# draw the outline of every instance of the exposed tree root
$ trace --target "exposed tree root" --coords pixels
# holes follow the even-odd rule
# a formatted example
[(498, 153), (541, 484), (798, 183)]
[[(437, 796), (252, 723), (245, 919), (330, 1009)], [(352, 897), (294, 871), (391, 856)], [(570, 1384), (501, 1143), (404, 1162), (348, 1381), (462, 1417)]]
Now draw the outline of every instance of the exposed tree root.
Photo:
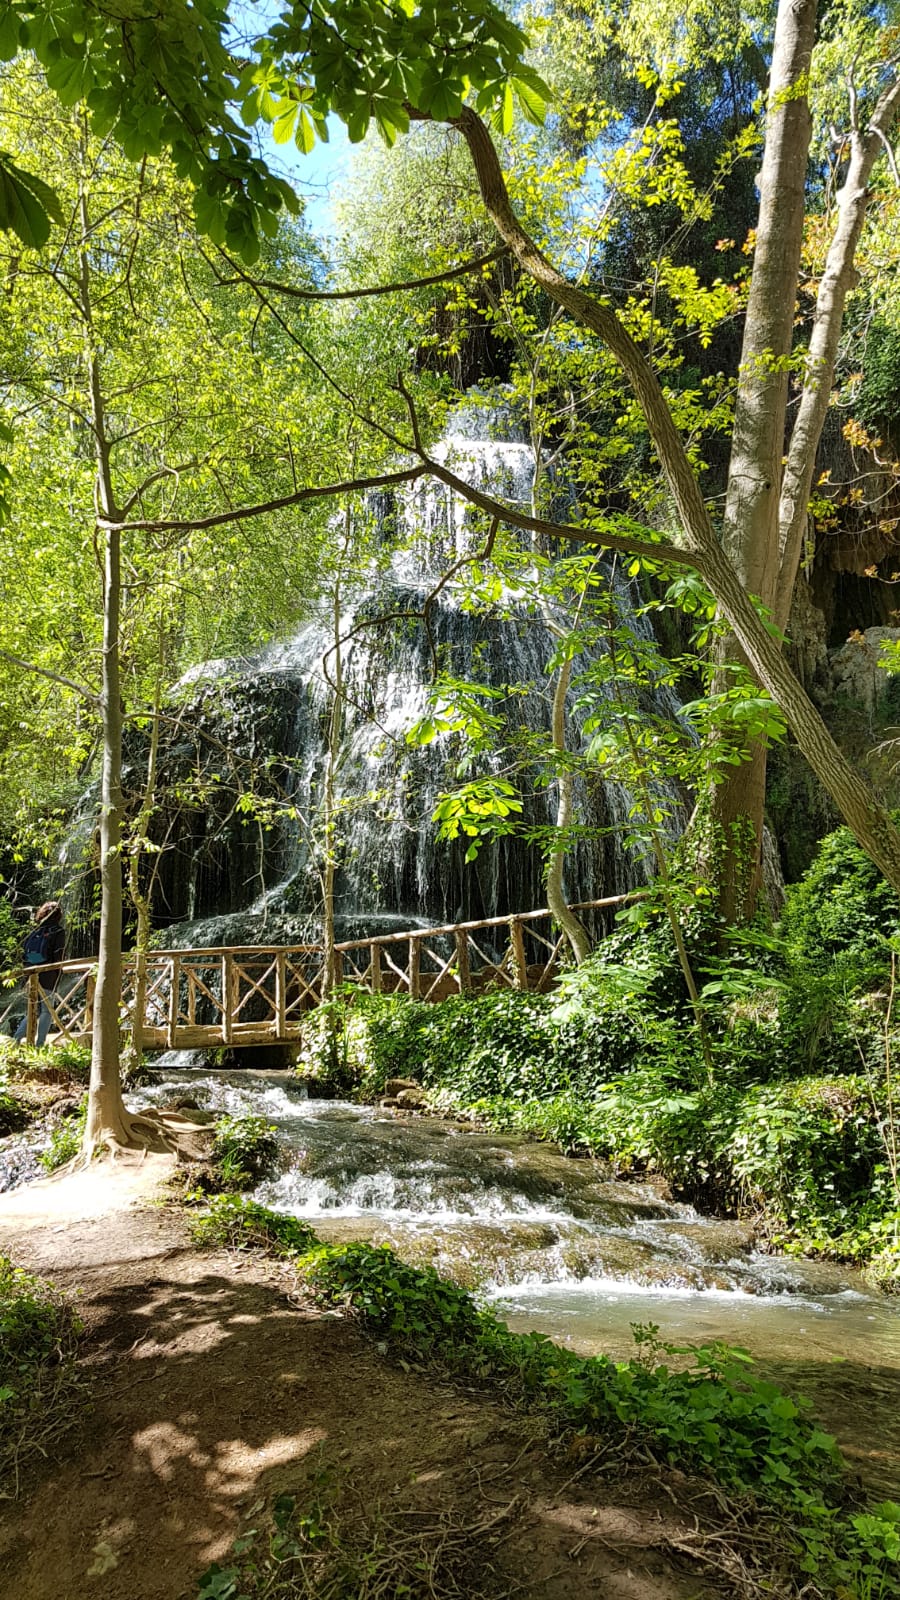
[(81, 1152), (68, 1170), (75, 1170), (87, 1166), (100, 1154), (107, 1153), (114, 1161), (135, 1154), (169, 1154), (181, 1161), (195, 1161), (207, 1154), (212, 1132), (211, 1125), (193, 1122), (188, 1114), (172, 1110), (147, 1109), (138, 1113), (122, 1112), (111, 1126), (107, 1123), (94, 1133), (86, 1136)]

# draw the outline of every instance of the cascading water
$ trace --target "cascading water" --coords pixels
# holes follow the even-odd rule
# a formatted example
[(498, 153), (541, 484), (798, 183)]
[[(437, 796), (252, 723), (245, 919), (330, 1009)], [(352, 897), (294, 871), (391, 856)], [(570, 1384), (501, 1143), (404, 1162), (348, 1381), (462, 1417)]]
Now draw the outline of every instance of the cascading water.
[(569, 1160), (548, 1146), (429, 1118), (402, 1120), (376, 1108), (308, 1098), (289, 1077), (186, 1071), (174, 1064), (163, 1066), (161, 1083), (140, 1091), (133, 1104), (163, 1103), (186, 1090), (206, 1109), (263, 1115), (275, 1125), (286, 1152), (284, 1170), (261, 1185), (255, 1195), (271, 1208), (307, 1218), (325, 1240), (368, 1239), (392, 1244), (405, 1259), (436, 1268), (479, 1291), (513, 1327), (540, 1329), (586, 1350), (630, 1351), (632, 1322), (656, 1322), (669, 1340), (723, 1338), (765, 1357), (830, 1363), (841, 1357), (900, 1371), (900, 1304), (871, 1294), (853, 1271), (826, 1264), (759, 1254), (748, 1226), (702, 1218), (690, 1207), (669, 1203), (647, 1186), (616, 1181), (601, 1162)]
[[(509, 744), (547, 735), (551, 692), (547, 667), (557, 641), (541, 619), (514, 609), (495, 617), (472, 613), (449, 586), (422, 612), (436, 578), (478, 540), (467, 503), (440, 484), (426, 479), (394, 495), (381, 495), (372, 507), (385, 551), (373, 585), (344, 604), (339, 624), (346, 713), (336, 766), (339, 846), (335, 901), (340, 936), (351, 937), (392, 928), (503, 915), (544, 903), (543, 867), (539, 848), (511, 836), (484, 847), (475, 863), (465, 863), (466, 840), (440, 844), (431, 818), (439, 794), (452, 783), (445, 742), (417, 749), (406, 744), (406, 731), (424, 715), (436, 660), (450, 674), (510, 692), (490, 707), (505, 718)], [(192, 945), (272, 941), (314, 935), (321, 900), (322, 796), (334, 667), (335, 622), (327, 602), (321, 615), (306, 622), (293, 638), (269, 648), (250, 662), (214, 662), (190, 672), (179, 689), (193, 698), (182, 723), (193, 732), (163, 755), (170, 782), (188, 778), (198, 762), (217, 779), (208, 785), (203, 807), (176, 815), (163, 802), (157, 822), (166, 850), (158, 862), (158, 905), (171, 942)], [(568, 852), (565, 875), (570, 899), (586, 900), (623, 892), (645, 881), (645, 863), (620, 840), (633, 798), (619, 783), (598, 780), (579, 785), (578, 811), (585, 830)], [(457, 415), (434, 453), (467, 480), (524, 507), (530, 506), (534, 467), (530, 447), (509, 435), (509, 416), (471, 406)], [(216, 752), (228, 745), (275, 807), (275, 826), (241, 825), (231, 810), (235, 781)], [(523, 784), (525, 825), (544, 830), (555, 821), (555, 789)], [(626, 581), (615, 573), (610, 577), (638, 635), (649, 636), (649, 622), (634, 615)], [(653, 710), (672, 718), (679, 710), (670, 690), (655, 693)], [(567, 714), (574, 744), (580, 743), (573, 696)], [(674, 791), (667, 798), (677, 814), (681, 798)]]

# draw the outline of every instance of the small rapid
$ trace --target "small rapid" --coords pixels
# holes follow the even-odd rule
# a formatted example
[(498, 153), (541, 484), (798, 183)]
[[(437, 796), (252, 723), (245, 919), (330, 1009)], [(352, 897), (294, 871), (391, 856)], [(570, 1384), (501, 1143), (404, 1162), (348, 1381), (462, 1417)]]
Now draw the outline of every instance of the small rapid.
[(303, 1087), (284, 1074), (205, 1071), (162, 1061), (159, 1081), (130, 1097), (134, 1106), (188, 1097), (205, 1109), (264, 1116), (276, 1126), (286, 1156), (283, 1170), (259, 1186), (254, 1196), (273, 1209), (308, 1219), (326, 1240), (364, 1239), (392, 1244), (407, 1261), (430, 1264), (478, 1293), (515, 1330), (537, 1329), (584, 1352), (630, 1353), (633, 1323), (656, 1323), (663, 1339), (677, 1342), (720, 1340), (744, 1346), (765, 1360), (860, 1363), (900, 1371), (900, 1304), (870, 1291), (857, 1273), (833, 1264), (764, 1254), (755, 1248), (749, 1226), (709, 1218), (662, 1198), (648, 1185), (618, 1181), (601, 1162), (568, 1159), (549, 1146), (428, 1116), (403, 1119), (379, 1108), (306, 1097)]

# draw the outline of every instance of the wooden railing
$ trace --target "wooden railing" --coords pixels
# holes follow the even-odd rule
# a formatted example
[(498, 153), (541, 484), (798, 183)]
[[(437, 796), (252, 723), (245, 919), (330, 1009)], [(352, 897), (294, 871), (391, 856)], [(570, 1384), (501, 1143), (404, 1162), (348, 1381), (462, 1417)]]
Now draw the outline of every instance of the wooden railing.
[[(556, 981), (564, 939), (546, 907), (537, 911), (338, 943), (334, 948), (330, 983), (325, 982), (325, 952), (322, 945), (220, 947), (149, 952), (147, 959), (144, 1010), (140, 1034), (142, 1048), (186, 1048), (287, 1042), (301, 1038), (304, 1017), (334, 985), (351, 984), (370, 993), (400, 993), (425, 1002), (438, 1002), (453, 994), (477, 993), (494, 986), (545, 991)], [(40, 989), (39, 968), (24, 974), (28, 1043), (36, 1038), (41, 1001), (51, 1013), (51, 1035), (85, 1041), (91, 1036), (96, 961), (75, 960), (59, 963), (55, 990)], [(131, 1028), (135, 1001), (134, 956), (124, 955), (120, 1016), (122, 1028)], [(624, 895), (585, 902), (572, 909), (592, 911), (617, 907), (638, 896)], [(14, 1000), (0, 1017), (0, 1029), (18, 1007)]]

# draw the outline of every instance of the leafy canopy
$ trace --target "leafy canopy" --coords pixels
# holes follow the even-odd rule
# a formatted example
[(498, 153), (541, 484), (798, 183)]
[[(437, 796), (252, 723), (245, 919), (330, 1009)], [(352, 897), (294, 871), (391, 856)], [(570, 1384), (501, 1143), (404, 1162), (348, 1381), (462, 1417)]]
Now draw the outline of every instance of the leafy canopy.
[[(197, 225), (215, 241), (253, 263), (260, 253), (260, 235), (273, 235), (279, 210), (298, 211), (298, 201), (289, 183), (273, 174), (252, 148), (250, 127), (260, 120), (272, 124), (276, 143), (293, 138), (302, 152), (327, 135), (326, 117), (332, 110), (346, 123), (351, 140), (361, 141), (373, 119), (389, 143), (409, 124), (409, 107), (440, 120), (456, 114), (467, 96), (505, 130), (511, 129), (515, 99), (528, 118), (541, 117), (546, 94), (538, 74), (521, 63), (527, 36), (490, 0), (425, 0), (316, 0), (312, 5), (288, 9), (240, 56), (228, 7), (217, 0), (123, 0), (102, 9), (90, 0), (0, 0), (0, 61), (32, 51), (63, 107), (86, 104), (94, 135), (114, 138), (131, 161), (170, 152), (178, 175), (194, 184)], [(52, 220), (61, 220), (56, 198), (39, 179), (0, 150), (0, 228), (15, 232), (26, 246), (39, 248), (48, 239)], [(237, 102), (242, 120), (232, 114)]]

